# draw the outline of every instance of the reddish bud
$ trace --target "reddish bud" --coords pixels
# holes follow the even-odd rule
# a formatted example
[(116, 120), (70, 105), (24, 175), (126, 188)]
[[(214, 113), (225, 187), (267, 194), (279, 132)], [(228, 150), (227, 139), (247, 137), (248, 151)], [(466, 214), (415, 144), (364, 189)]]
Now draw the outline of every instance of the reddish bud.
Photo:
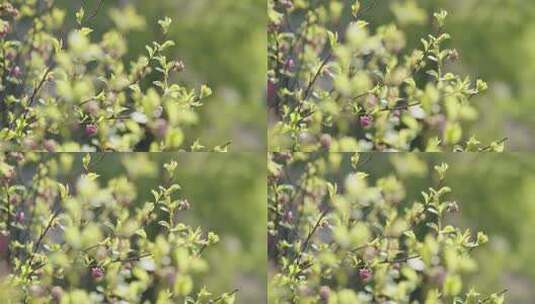
[(367, 115), (362, 115), (361, 117), (360, 115), (359, 121), (362, 128), (369, 128), (372, 124), (372, 120), (371, 116)]
[(360, 270), (359, 268), (358, 274), (361, 281), (366, 282), (370, 281), (371, 280), (373, 275), (371, 270), (367, 268), (361, 268)]
[(322, 134), (320, 138), (320, 143), (323, 149), (329, 149), (332, 143), (332, 139), (330, 135), (328, 134)]
[(276, 92), (277, 88), (275, 83), (271, 80), (268, 80), (267, 87), (267, 96), (268, 102), (272, 102), (276, 97)]
[(92, 124), (87, 124), (85, 128), (85, 134), (88, 136), (94, 136), (98, 131), (98, 129), (96, 125)]
[(293, 59), (289, 58), (290, 59), (287, 59), (284, 66), (285, 70), (289, 71), (293, 69), (295, 66), (295, 61)]
[(104, 270), (99, 266), (93, 266), (90, 271), (91, 271), (91, 277), (96, 281), (100, 281), (104, 276)]
[(290, 0), (280, 0), (279, 2), (282, 6), (282, 7), (286, 9), (290, 9), (294, 6), (292, 1)]
[(290, 210), (286, 212), (284, 216), (285, 221), (289, 223), (293, 221), (294, 217), (293, 212)]
[(25, 215), (24, 211), (20, 211), (16, 213), (16, 221), (19, 223), (23, 223), (25, 219)]
[(168, 129), (168, 122), (164, 119), (159, 119), (157, 120), (156, 120), (152, 128), (152, 131), (155, 136), (159, 138), (163, 138), (166, 136)]
[(329, 300), (331, 291), (329, 287), (327, 286), (322, 286), (320, 289), (319, 293), (321, 300), (325, 301), (326, 303)]
[(14, 66), (10, 71), (10, 76), (14, 77), (15, 78), (20, 78), (22, 76), (22, 72), (20, 67), (18, 66)]
[(6, 55), (6, 59), (10, 61), (13, 61), (16, 57), (16, 53), (12, 51), (7, 51), (5, 57)]
[(49, 152), (54, 152), (56, 149), (56, 142), (53, 140), (45, 140), (43, 143), (43, 147)]
[(55, 286), (51, 289), (51, 293), (52, 299), (53, 299), (55, 303), (59, 303), (61, 300), (63, 296), (63, 289), (59, 286)]

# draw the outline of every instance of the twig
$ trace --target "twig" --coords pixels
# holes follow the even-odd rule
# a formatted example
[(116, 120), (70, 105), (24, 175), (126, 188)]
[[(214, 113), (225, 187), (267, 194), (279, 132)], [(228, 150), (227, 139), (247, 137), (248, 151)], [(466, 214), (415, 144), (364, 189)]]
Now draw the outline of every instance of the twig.
[[(7, 232), (10, 237), (11, 237), (11, 220), (12, 222), (11, 215), (11, 206), (9, 192), (8, 184), (6, 181), (5, 188), (7, 203)], [(10, 247), (11, 246), (7, 246), (7, 260), (9, 264), (10, 262), (11, 252)]]
[(29, 259), (28, 265), (31, 267), (33, 263), (33, 260), (36, 254), (40, 247), (43, 240), (50, 229), (51, 228), (54, 221), (60, 213), (60, 209), (59, 209), (55, 212), (54, 212), (50, 219), (45, 228), (41, 233), (38, 239), (33, 248), (31, 255)]
[(308, 99), (310, 93), (312, 88), (316, 82), (321, 72), (328, 62), (331, 59), (332, 55), (330, 52), (327, 57), (323, 60), (320, 66), (313, 77), (310, 81), (306, 89), (305, 90), (304, 96), (304, 100)]
[(152, 256), (152, 254), (150, 253), (146, 253), (138, 256), (128, 257), (130, 258), (121, 259), (119, 258), (112, 261), (110, 262), (113, 263), (125, 263), (129, 262), (138, 261), (144, 258)]
[(382, 111), (389, 111), (402, 110), (407, 109), (411, 107), (417, 106), (421, 104), (420, 102), (414, 102), (414, 103), (403, 105), (398, 105), (391, 108), (387, 108), (389, 107), (379, 110)]
[(391, 260), (385, 260), (378, 263), (382, 264), (390, 264), (406, 262), (410, 260), (420, 258), (420, 255), (412, 255), (414, 256), (409, 256), (395, 259)]
[(52, 66), (48, 66), (46, 70), (38, 85), (35, 87), (31, 96), (28, 104), (22, 115), (22, 116), (24, 120), (27, 116), (31, 107), (32, 107), (39, 92), (46, 81), (48, 76), (52, 70)]
[[(99, 4), (98, 2), (97, 6), (91, 15), (86, 18), (86, 22), (88, 20), (90, 20), (97, 16), (103, 5), (104, 1), (105, 0), (99, 0)], [(82, 5), (85, 6), (84, 1), (82, 1)]]
[[(503, 290), (499, 292), (495, 295), (500, 296), (501, 296), (508, 292), (510, 290), (506, 289), (503, 289)], [(490, 296), (485, 297), (487, 298), (482, 299), (480, 303), (485, 303), (491, 299), (492, 295)]]
[(301, 251), (298, 256), (297, 261), (299, 262), (303, 254), (307, 250), (311, 240), (312, 236), (313, 236), (320, 225), (322, 221), (328, 213), (328, 209), (322, 212), (322, 213), (315, 224), (314, 225), (311, 230), (308, 234), (306, 239), (301, 248)]
[(234, 290), (230, 292), (220, 296), (214, 299), (209, 301), (209, 303), (214, 304), (219, 302), (224, 299), (222, 298), (225, 296), (231, 296), (235, 294), (240, 290), (238, 289), (234, 289)]
[[(481, 152), (484, 152), (492, 148), (492, 144), (488, 145), (478, 150)], [(496, 142), (497, 145), (502, 144), (509, 140), (509, 139), (510, 138), (506, 137), (500, 140), (501, 141)]]

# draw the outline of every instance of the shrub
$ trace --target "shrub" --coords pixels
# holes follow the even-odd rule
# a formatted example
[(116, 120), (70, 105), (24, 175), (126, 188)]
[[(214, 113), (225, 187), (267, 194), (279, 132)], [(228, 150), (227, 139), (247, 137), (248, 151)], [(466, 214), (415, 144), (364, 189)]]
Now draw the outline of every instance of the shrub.
[[(186, 142), (195, 140), (186, 137), (185, 129), (197, 123), (197, 110), (212, 92), (206, 85), (197, 90), (192, 90), (173, 82), (173, 75), (184, 70), (184, 64), (179, 60), (168, 59), (165, 54), (168, 49), (174, 46), (174, 42), (165, 38), (172, 21), (167, 17), (158, 22), (161, 28), (160, 38), (146, 45), (146, 52), (126, 65), (126, 57), (132, 58), (124, 37), (134, 29), (144, 29), (144, 20), (128, 7), (121, 11), (112, 11), (110, 15), (117, 27), (111, 28), (97, 41), (91, 37), (92, 30), (87, 24), (99, 11), (87, 15), (82, 7), (76, 14), (77, 28), (65, 31), (65, 12), (54, 5), (54, 1), (11, 1), (0, 3), (0, 111), (0, 148), (5, 150), (90, 151), (174, 150), (183, 149)], [(188, 149), (200, 150), (205, 148), (196, 140)], [(226, 144), (213, 149), (218, 151), (225, 150)]]
[(394, 175), (378, 178), (374, 185), (369, 182), (367, 173), (359, 169), (367, 161), (359, 161), (358, 153), (351, 157), (352, 172), (346, 176), (340, 176), (339, 172), (347, 160), (341, 154), (282, 154), (270, 154), (268, 202), (269, 212), (268, 233), (269, 259), (272, 265), (269, 287), (270, 295), (269, 303), (328, 303), (332, 304), (385, 303), (503, 303), (505, 291), (487, 296), (471, 290), (464, 294), (463, 275), (475, 271), (478, 266), (470, 254), (488, 241), (488, 237), (480, 231), (474, 236), (469, 229), (464, 230), (447, 222), (447, 214), (459, 212), (459, 204), (450, 198), (451, 189), (445, 185), (446, 163), (436, 167), (437, 181), (435, 185), (422, 193), (422, 197), (416, 201), (408, 201), (403, 183)]
[(186, 212), (190, 205), (186, 199), (179, 197), (180, 186), (172, 181), (178, 164), (173, 161), (164, 165), (161, 173), (164, 180), (161, 185), (151, 191), (153, 198), (145, 203), (137, 202), (139, 192), (125, 176), (119, 175), (110, 180), (107, 185), (101, 185), (98, 174), (92, 169), (97, 162), (91, 160), (89, 154), (83, 158), (81, 173), (72, 154), (63, 154), (58, 157), (51, 157), (41, 154), (14, 154), (0, 155), (0, 218), (0, 285), (4, 287), (0, 294), (14, 303), (185, 303), (189, 304), (234, 303), (235, 291), (217, 296), (193, 282), (201, 281), (209, 266), (203, 257), (203, 251), (219, 242), (218, 236), (212, 232), (205, 233), (199, 228), (192, 227), (179, 220), (179, 213)]
[[(406, 36), (395, 24), (380, 25), (373, 33), (368, 23), (362, 18), (363, 10), (359, 1), (319, 1), (269, 0), (269, 39), (268, 102), (274, 123), (270, 126), (270, 145), (274, 151), (294, 150), (305, 151), (325, 150), (350, 152), (363, 151), (502, 151), (505, 139), (484, 145), (474, 137), (465, 140), (464, 124), (477, 118), (477, 112), (470, 100), (487, 89), (487, 84), (481, 80), (474, 81), (448, 71), (447, 63), (459, 59), (458, 51), (446, 47), (450, 35), (443, 30), (447, 14), (444, 10), (434, 14), (435, 28), (433, 33), (421, 40), (422, 48), (413, 50), (405, 50)], [(407, 15), (405, 7), (393, 5), (395, 13)], [(425, 18), (425, 14), (418, 10), (415, 18)]]

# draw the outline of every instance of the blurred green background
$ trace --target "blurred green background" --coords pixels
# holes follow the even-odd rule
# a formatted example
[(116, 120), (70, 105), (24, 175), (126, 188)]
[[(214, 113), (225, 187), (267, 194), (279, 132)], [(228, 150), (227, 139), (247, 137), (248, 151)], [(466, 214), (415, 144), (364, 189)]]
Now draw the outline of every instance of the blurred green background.
[[(479, 266), (479, 271), (468, 278), (464, 288), (475, 287), (482, 292), (490, 293), (508, 289), (506, 303), (526, 304), (532, 303), (535, 298), (535, 266), (535, 224), (535, 155), (526, 153), (483, 154), (479, 153), (452, 153), (434, 154), (428, 153), (404, 154), (375, 154), (361, 154), (362, 165), (359, 170), (370, 173), (371, 181), (390, 175), (397, 175), (407, 187), (406, 202), (421, 200), (420, 192), (437, 184), (436, 177), (433, 166), (445, 162), (450, 166), (444, 184), (452, 188), (452, 194), (447, 198), (458, 202), (461, 210), (459, 214), (448, 219), (461, 227), (488, 232), (490, 243), (474, 251)], [(341, 182), (350, 170), (349, 155), (346, 156), (344, 170), (337, 176)]]
[[(129, 46), (129, 60), (145, 52), (145, 44), (158, 37), (159, 27), (157, 21), (167, 16), (174, 19), (168, 37), (177, 43), (171, 50), (173, 57), (184, 61), (186, 70), (179, 75), (178, 82), (197, 87), (206, 82), (213, 90), (215, 95), (206, 100), (205, 105), (201, 110), (201, 121), (194, 129), (188, 130), (187, 139), (200, 138), (201, 142), (210, 147), (232, 141), (231, 151), (264, 151), (266, 144), (265, 77), (267, 68), (266, 35), (267, 12), (265, 0), (117, 0), (105, 1), (95, 17), (85, 24), (95, 29), (94, 37), (98, 37), (114, 25), (110, 16), (114, 8), (124, 9), (130, 7), (134, 8), (137, 14), (145, 20), (146, 27), (142, 30), (130, 32), (127, 38)], [(56, 0), (57, 6), (67, 10), (67, 20), (70, 27), (75, 27), (75, 12), (84, 4), (86, 16), (91, 16), (98, 6), (99, 0), (82, 0), (78, 1)], [(124, 13), (118, 15), (128, 19), (132, 17)]]
[[(523, 0), (361, 0), (364, 12), (362, 17), (374, 26), (381, 25), (388, 21), (397, 21), (403, 23), (402, 28), (407, 31), (409, 47), (420, 47), (420, 38), (433, 31), (431, 24), (432, 13), (441, 9), (446, 9), (449, 13), (445, 29), (453, 36), (450, 46), (459, 50), (460, 60), (447, 69), (463, 74), (481, 78), (488, 82), (490, 90), (474, 101), (480, 110), (480, 117), (471, 127), (470, 133), (477, 134), (480, 140), (487, 142), (507, 137), (506, 151), (530, 151), (535, 149), (535, 114), (535, 89), (535, 27), (535, 2)], [(393, 7), (397, 9), (397, 14), (393, 13)]]
[[(130, 181), (137, 185), (138, 203), (153, 199), (150, 190), (161, 184), (165, 175), (162, 165), (171, 160), (178, 160), (177, 175), (175, 181), (182, 186), (181, 197), (189, 200), (192, 209), (183, 213), (182, 220), (194, 226), (199, 226), (205, 231), (213, 231), (221, 237), (220, 243), (206, 250), (205, 254), (210, 266), (209, 272), (198, 281), (197, 286), (204, 283), (210, 292), (219, 293), (239, 289), (237, 303), (266, 303), (266, 234), (267, 216), (266, 203), (267, 199), (266, 184), (266, 156), (262, 153), (245, 153), (130, 153), (92, 154), (93, 166), (95, 172), (101, 175), (101, 183), (105, 185), (108, 180), (121, 174), (126, 173)], [(78, 154), (80, 160), (84, 154)]]

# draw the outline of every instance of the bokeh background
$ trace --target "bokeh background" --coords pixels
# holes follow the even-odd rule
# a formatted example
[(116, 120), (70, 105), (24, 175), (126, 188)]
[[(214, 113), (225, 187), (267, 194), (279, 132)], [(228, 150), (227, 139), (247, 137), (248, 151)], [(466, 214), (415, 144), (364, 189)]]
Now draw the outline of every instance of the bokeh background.
[[(458, 201), (461, 212), (453, 216), (449, 216), (448, 220), (463, 228), (469, 228), (473, 231), (485, 231), (489, 236), (489, 243), (473, 252), (479, 266), (478, 271), (466, 279), (464, 288), (474, 287), (484, 293), (494, 293), (507, 288), (506, 303), (531, 304), (535, 298), (535, 246), (535, 154), (525, 153), (484, 154), (480, 153), (446, 153), (434, 154), (430, 153), (396, 154), (377, 153), (373, 154), (362, 154), (360, 170), (370, 174), (370, 182), (389, 175), (397, 175), (406, 186), (407, 195), (404, 201), (421, 201), (421, 191), (438, 184), (433, 167), (444, 162), (450, 166), (444, 184), (452, 188), (452, 192), (448, 199)], [(343, 180), (351, 170), (350, 155), (346, 153), (344, 167), (335, 177), (343, 185)]]
[[(98, 37), (114, 25), (114, 19), (120, 22), (142, 22), (146, 25), (142, 30), (130, 32), (128, 37), (129, 55), (128, 60), (133, 59), (138, 55), (146, 52), (144, 46), (155, 38), (159, 30), (158, 20), (167, 16), (173, 19), (168, 38), (177, 42), (170, 55), (185, 62), (186, 70), (178, 76), (180, 83), (198, 87), (206, 82), (213, 90), (214, 95), (207, 100), (201, 110), (201, 119), (199, 124), (187, 133), (187, 139), (200, 138), (202, 144), (210, 147), (232, 141), (231, 151), (264, 151), (266, 144), (265, 77), (266, 73), (266, 29), (267, 19), (266, 4), (264, 0), (116, 0), (110, 1), (105, 0), (95, 16), (86, 23), (95, 30), (94, 37)], [(93, 15), (99, 5), (100, 0), (56, 0), (56, 5), (67, 10), (67, 21), (70, 28), (75, 27), (75, 13), (83, 5), (87, 16)]]
[[(444, 9), (449, 12), (446, 29), (452, 36), (451, 46), (459, 50), (460, 60), (447, 69), (475, 77), (479, 77), (489, 82), (489, 90), (482, 96), (473, 100), (480, 110), (480, 117), (471, 127), (470, 133), (477, 134), (480, 141), (487, 142), (507, 137), (506, 151), (531, 151), (535, 149), (535, 92), (534, 88), (535, 78), (535, 2), (523, 0), (362, 0), (363, 18), (374, 26), (390, 21), (398, 21), (407, 32), (409, 47), (420, 47), (419, 40), (432, 30), (431, 23), (432, 12)], [(395, 15), (393, 7), (398, 11)]]
[[(198, 280), (196, 287), (205, 286), (216, 294), (238, 289), (237, 304), (266, 303), (266, 236), (267, 214), (266, 203), (267, 199), (266, 184), (266, 156), (262, 153), (245, 153), (124, 153), (92, 154), (93, 170), (101, 176), (101, 183), (106, 184), (108, 180), (120, 174), (126, 174), (131, 182), (135, 184), (138, 190), (138, 203), (153, 199), (150, 190), (162, 183), (163, 173), (160, 169), (163, 164), (171, 160), (178, 160), (177, 174), (175, 180), (182, 188), (180, 196), (189, 200), (192, 208), (181, 214), (181, 220), (194, 226), (199, 226), (205, 231), (213, 231), (220, 236), (220, 243), (204, 251), (210, 267), (209, 273)], [(80, 167), (82, 154), (78, 154)]]

